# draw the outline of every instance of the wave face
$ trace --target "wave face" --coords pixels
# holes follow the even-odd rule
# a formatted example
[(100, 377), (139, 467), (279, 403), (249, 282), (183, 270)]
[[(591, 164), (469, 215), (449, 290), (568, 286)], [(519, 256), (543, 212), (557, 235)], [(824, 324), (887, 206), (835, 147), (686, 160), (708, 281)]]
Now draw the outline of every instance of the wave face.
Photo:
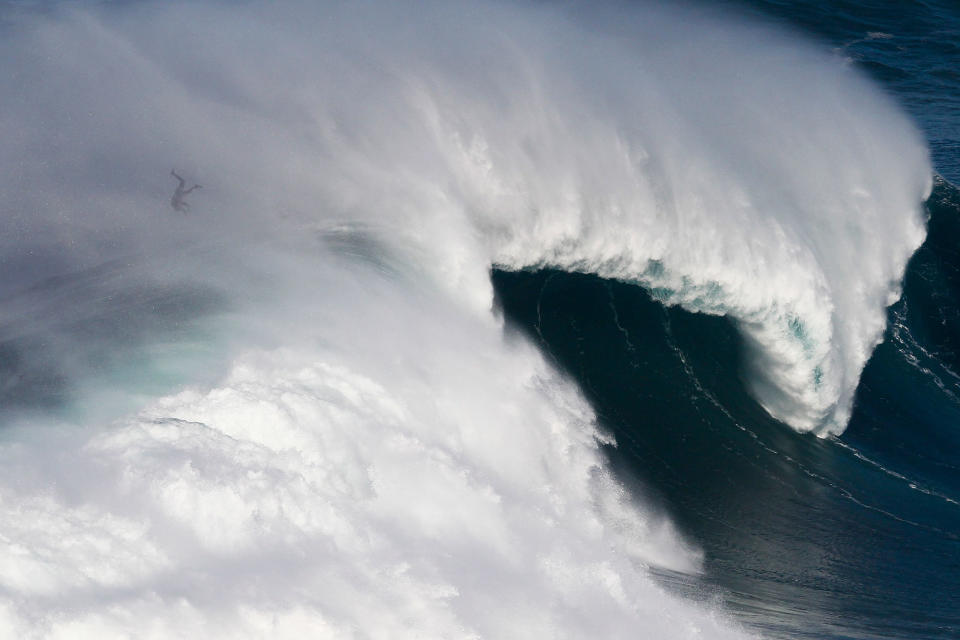
[[(490, 271), (549, 266), (640, 285), (658, 302), (732, 322), (743, 345), (744, 402), (799, 431), (842, 432), (860, 372), (881, 335), (906, 262), (924, 238), (921, 203), (931, 186), (928, 152), (913, 126), (857, 72), (781, 31), (691, 8), (570, 9), (478, 3), (229, 5), (151, 2), (83, 8), (1, 7), (0, 132), (5, 142), (0, 330), (0, 397), (4, 427), (0, 471), (0, 630), (11, 637), (143, 636), (334, 637), (745, 637), (718, 602), (666, 593), (650, 572), (695, 576), (707, 562), (656, 504), (622, 486), (603, 451), (612, 441), (579, 388), (496, 315)], [(188, 213), (171, 212), (172, 168), (204, 187), (188, 195)]]
[(558, 271), (494, 272), (494, 284), (506, 317), (544, 347), (557, 364), (573, 376), (619, 443), (605, 452), (616, 474), (668, 508), (675, 522), (703, 546), (705, 570), (700, 580), (665, 572), (661, 579), (686, 594), (716, 587), (737, 616), (770, 638), (870, 638), (947, 640), (960, 634), (960, 572), (956, 571), (960, 536), (960, 476), (957, 472), (960, 406), (957, 339), (960, 316), (960, 263), (956, 250), (960, 219), (960, 190), (940, 180), (929, 202), (929, 237), (908, 265), (902, 300), (890, 308), (888, 331), (864, 370), (849, 428), (841, 438), (816, 439), (784, 429), (757, 404), (740, 374), (744, 343), (731, 320), (663, 306), (637, 287), (592, 276)]

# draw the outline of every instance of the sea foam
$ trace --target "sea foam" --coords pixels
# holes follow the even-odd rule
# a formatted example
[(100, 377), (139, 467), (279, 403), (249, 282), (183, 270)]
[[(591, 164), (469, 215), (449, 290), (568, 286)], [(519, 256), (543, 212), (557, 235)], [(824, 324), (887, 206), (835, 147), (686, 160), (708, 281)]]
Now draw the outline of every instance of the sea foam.
[[(245, 347), (216, 385), (193, 386), (153, 401), (102, 429), (32, 424), (7, 436), (0, 475), (2, 522), (0, 633), (14, 637), (154, 637), (509, 638), (519, 633), (552, 638), (622, 637), (743, 638), (723, 613), (665, 594), (645, 571), (650, 565), (696, 574), (703, 558), (656, 509), (638, 504), (606, 470), (599, 444), (608, 441), (579, 392), (524, 341), (505, 339), (498, 321), (343, 252), (307, 238), (282, 259), (268, 259), (252, 241), (244, 249), (277, 291), (255, 293), (267, 326), (247, 320), (255, 305), (221, 322), (245, 338)], [(284, 346), (266, 346), (281, 331)], [(286, 307), (293, 292), (303, 298)]]

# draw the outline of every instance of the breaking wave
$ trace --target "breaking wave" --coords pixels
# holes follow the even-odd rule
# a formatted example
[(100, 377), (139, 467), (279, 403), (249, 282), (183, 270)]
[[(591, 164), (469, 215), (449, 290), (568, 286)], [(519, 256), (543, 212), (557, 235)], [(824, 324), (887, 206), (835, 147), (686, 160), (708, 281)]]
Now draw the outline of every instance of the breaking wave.
[[(170, 3), (37, 12), (7, 10), (0, 87), (4, 217), (2, 342), (6, 431), (0, 489), (4, 605), (0, 621), (9, 635), (299, 635), (306, 629), (339, 637), (628, 637), (739, 637), (742, 633), (715, 608), (662, 593), (645, 568), (697, 572), (701, 557), (657, 510), (628, 495), (606, 469), (598, 444), (610, 441), (577, 389), (492, 313), (491, 268), (554, 267), (637, 283), (667, 305), (734, 318), (747, 344), (750, 390), (768, 413), (798, 430), (838, 434), (845, 426), (860, 372), (884, 329), (907, 259), (925, 237), (921, 204), (932, 186), (923, 139), (888, 99), (842, 62), (771, 28), (686, 8), (580, 9), (459, 3), (289, 4), (265, 7)], [(186, 217), (168, 210), (171, 165), (202, 184)]]

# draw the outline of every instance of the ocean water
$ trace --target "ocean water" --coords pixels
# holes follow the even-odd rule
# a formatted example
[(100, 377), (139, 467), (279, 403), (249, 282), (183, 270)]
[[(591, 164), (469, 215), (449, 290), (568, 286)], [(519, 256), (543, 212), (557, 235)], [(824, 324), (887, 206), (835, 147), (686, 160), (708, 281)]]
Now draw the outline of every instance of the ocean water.
[(505, 315), (576, 379), (618, 441), (607, 452), (612, 465), (658, 502), (704, 547), (707, 568), (701, 582), (692, 587), (684, 576), (666, 575), (663, 579), (687, 594), (714, 584), (733, 611), (769, 638), (952, 638), (960, 636), (960, 483), (957, 378), (957, 246), (960, 200), (958, 164), (960, 11), (950, 3), (753, 3), (750, 12), (805, 31), (880, 83), (924, 129), (938, 178), (927, 204), (928, 236), (905, 270), (902, 298), (889, 308), (886, 333), (861, 374), (849, 423), (842, 435), (821, 440), (791, 433), (765, 413), (748, 391), (743, 339), (734, 321), (662, 305), (652, 293), (627, 283), (549, 269), (529, 272), (495, 271), (494, 280)]
[[(0, 221), (0, 637), (35, 638), (960, 638), (960, 135), (960, 8), (949, 2), (529, 3), (459, 1), (422, 3), (0, 3)], [(175, 211), (173, 169), (192, 186), (187, 211)]]

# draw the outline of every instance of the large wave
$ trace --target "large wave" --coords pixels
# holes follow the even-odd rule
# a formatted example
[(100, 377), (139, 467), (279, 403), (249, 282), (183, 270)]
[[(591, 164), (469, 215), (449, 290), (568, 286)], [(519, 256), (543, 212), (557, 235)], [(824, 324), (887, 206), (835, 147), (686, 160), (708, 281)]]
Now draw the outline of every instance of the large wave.
[[(750, 348), (750, 377), (756, 397), (771, 414), (799, 430), (842, 431), (860, 371), (881, 333), (907, 259), (924, 237), (919, 205), (931, 186), (926, 148), (909, 122), (855, 71), (780, 32), (688, 9), (579, 10), (459, 2), (421, 4), (281, 4), (266, 8), (170, 3), (45, 12), (8, 10), (0, 75), (0, 129), (5, 140), (2, 255), (9, 274), (3, 284), (4, 398), (12, 401), (2, 475), (5, 606), (1, 620), (12, 635), (139, 633), (161, 635), (292, 633), (307, 627), (345, 636), (534, 637), (736, 636), (722, 617), (660, 593), (642, 569), (651, 564), (695, 572), (699, 559), (662, 518), (629, 500), (603, 468), (594, 417), (582, 397), (526, 344), (505, 339), (492, 309), (489, 269), (551, 265), (639, 283), (665, 303), (735, 318)], [(204, 184), (186, 218), (169, 210), (170, 166)], [(58, 405), (56, 426), (38, 408)]]

